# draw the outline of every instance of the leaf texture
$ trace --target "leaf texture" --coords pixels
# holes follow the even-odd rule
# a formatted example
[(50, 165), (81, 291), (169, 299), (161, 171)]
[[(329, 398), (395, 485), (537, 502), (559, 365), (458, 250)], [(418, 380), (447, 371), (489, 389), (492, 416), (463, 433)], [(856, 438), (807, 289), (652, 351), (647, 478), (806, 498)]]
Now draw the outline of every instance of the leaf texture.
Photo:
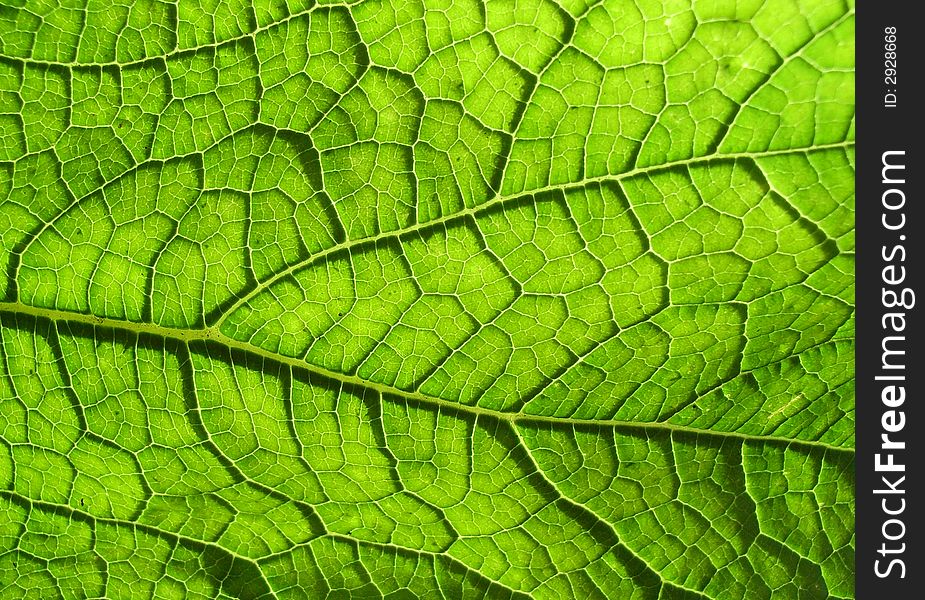
[(88, 0), (0, 5), (0, 583), (3, 598), (260, 598), (813, 599), (854, 597), (854, 211), (854, 6), (840, 1), (452, 0), (103, 2)]

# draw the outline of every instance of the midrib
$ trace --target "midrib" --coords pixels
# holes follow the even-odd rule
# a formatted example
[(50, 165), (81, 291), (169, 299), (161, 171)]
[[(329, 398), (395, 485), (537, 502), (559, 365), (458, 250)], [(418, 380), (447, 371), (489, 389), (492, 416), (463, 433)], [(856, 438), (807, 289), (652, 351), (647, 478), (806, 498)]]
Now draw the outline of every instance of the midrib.
[(168, 327), (151, 323), (130, 322), (99, 316), (27, 305), (17, 302), (0, 302), (0, 314), (22, 315), (48, 320), (55, 323), (77, 323), (119, 331), (129, 334), (153, 336), (188, 344), (196, 342), (213, 342), (235, 350), (321, 376), (340, 383), (360, 387), (450, 411), (506, 421), (512, 424), (537, 424), (568, 425), (582, 427), (612, 427), (617, 429), (691, 434), (819, 449), (832, 452), (854, 454), (854, 448), (836, 446), (826, 442), (712, 430), (659, 422), (649, 423), (614, 419), (598, 420), (511, 413), (475, 406), (466, 405), (413, 391), (409, 391), (331, 370), (301, 360), (276, 353), (229, 337), (214, 327), (195, 329)]

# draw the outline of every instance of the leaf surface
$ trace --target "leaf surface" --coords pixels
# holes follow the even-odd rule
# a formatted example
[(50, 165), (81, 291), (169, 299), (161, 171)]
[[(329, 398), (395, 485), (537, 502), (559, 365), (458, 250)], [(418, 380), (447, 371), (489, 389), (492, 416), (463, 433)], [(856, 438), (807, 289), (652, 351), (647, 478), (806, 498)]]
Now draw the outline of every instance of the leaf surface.
[(810, 599), (854, 597), (854, 454), (854, 135), (853, 6), (838, 2), (456, 0), (331, 2), (89, 2), (78, 5), (38, 2), (0, 7), (0, 580), (0, 596), (20, 598), (429, 598)]

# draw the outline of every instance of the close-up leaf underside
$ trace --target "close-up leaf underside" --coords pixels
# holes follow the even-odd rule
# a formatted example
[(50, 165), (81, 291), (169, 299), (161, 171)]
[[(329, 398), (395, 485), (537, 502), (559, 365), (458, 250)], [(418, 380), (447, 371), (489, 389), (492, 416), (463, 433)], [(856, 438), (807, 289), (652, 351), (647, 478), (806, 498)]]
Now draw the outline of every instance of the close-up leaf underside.
[(846, 599), (854, 596), (854, 4), (813, 0), (367, 0), (348, 3), (228, 0), (3, 0), (0, 11), (0, 598), (400, 599)]

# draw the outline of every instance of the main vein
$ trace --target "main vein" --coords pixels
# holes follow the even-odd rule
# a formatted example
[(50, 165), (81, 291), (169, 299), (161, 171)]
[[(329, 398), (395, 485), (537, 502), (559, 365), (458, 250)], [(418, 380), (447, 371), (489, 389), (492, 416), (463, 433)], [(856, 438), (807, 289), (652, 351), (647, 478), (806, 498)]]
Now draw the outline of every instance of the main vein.
[(0, 314), (25, 315), (58, 323), (77, 323), (119, 331), (133, 335), (147, 335), (176, 341), (184, 344), (213, 342), (238, 351), (318, 375), (339, 383), (361, 387), (439, 409), (506, 421), (513, 424), (558, 425), (569, 425), (577, 427), (611, 427), (633, 430), (702, 435), (820, 449), (831, 452), (854, 454), (854, 448), (836, 446), (823, 441), (794, 439), (781, 436), (748, 434), (734, 431), (718, 431), (662, 422), (643, 422), (613, 419), (598, 420), (513, 413), (464, 404), (367, 380), (357, 376), (338, 372), (294, 358), (283, 355), (228, 337), (215, 327), (197, 329), (169, 327), (152, 323), (130, 322), (112, 318), (27, 305), (17, 302), (0, 302)]

